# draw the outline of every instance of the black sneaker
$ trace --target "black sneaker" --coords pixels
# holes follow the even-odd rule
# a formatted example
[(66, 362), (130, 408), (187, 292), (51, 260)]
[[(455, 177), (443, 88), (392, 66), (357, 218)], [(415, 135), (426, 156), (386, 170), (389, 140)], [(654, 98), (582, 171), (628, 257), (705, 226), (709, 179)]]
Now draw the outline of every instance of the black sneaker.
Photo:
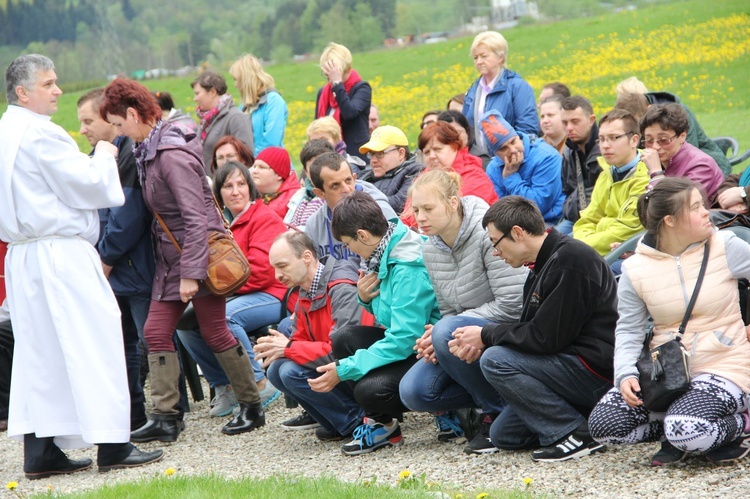
[(661, 449), (652, 457), (651, 466), (656, 467), (677, 463), (682, 461), (687, 455), (688, 453), (674, 447), (670, 442), (666, 441), (661, 442)]
[(301, 414), (295, 417), (285, 421), (281, 425), (284, 430), (308, 430), (315, 429), (320, 427), (320, 425), (310, 414), (303, 410)]
[(706, 453), (707, 459), (714, 463), (729, 463), (743, 458), (750, 454), (750, 436), (744, 435), (719, 448), (710, 451)]
[(324, 427), (320, 426), (315, 432), (316, 437), (323, 442), (332, 442), (344, 440), (348, 436), (340, 434), (337, 430), (326, 430)]
[(498, 417), (486, 413), (481, 414), (481, 422), (479, 430), (463, 449), (464, 453), (471, 454), (487, 454), (497, 452), (499, 449), (494, 446), (491, 441), (489, 435), (490, 428), (496, 417)]
[(587, 425), (585, 429), (579, 428), (555, 444), (550, 446), (544, 447), (531, 453), (532, 460), (539, 462), (560, 462), (578, 458), (598, 452), (603, 452), (607, 449), (604, 445), (597, 442), (591, 437)]

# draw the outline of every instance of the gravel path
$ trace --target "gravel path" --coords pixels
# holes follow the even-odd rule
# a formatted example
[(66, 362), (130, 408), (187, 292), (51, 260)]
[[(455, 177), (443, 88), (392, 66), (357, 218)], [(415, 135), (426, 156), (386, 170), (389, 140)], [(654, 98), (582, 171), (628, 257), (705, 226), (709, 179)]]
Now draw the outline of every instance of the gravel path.
[[(191, 475), (212, 472), (231, 478), (246, 476), (265, 477), (276, 474), (291, 473), (312, 476), (328, 475), (347, 481), (361, 481), (377, 476), (377, 483), (395, 484), (400, 471), (408, 469), (417, 474), (426, 473), (428, 481), (465, 488), (480, 492), (489, 488), (523, 489), (523, 478), (532, 477), (531, 490), (556, 496), (564, 495), (609, 497), (750, 497), (750, 458), (732, 466), (715, 467), (697, 455), (675, 469), (653, 469), (648, 466), (651, 456), (657, 448), (656, 444), (610, 447), (608, 452), (566, 463), (555, 464), (533, 463), (527, 452), (502, 452), (485, 456), (463, 455), (461, 445), (438, 443), (431, 416), (424, 414), (407, 414), (402, 427), (405, 445), (355, 457), (341, 455), (338, 443), (320, 443), (311, 432), (284, 432), (279, 422), (298, 414), (299, 409), (286, 409), (281, 398), (267, 410), (267, 425), (262, 429), (234, 437), (221, 435), (220, 429), (226, 419), (208, 417), (208, 401), (193, 404), (191, 413), (186, 416), (187, 429), (174, 444), (140, 444), (145, 449), (165, 448), (165, 457), (160, 463), (136, 469), (100, 474), (93, 470), (73, 475), (36, 481), (25, 480), (22, 469), (22, 445), (0, 435), (0, 497), (11, 497), (4, 487), (8, 481), (18, 481), (18, 490), (24, 494), (46, 493), (50, 484), (55, 492), (71, 492), (91, 489), (103, 484), (159, 476), (170, 466), (180, 475)], [(95, 449), (70, 451), (71, 457), (95, 457)]]

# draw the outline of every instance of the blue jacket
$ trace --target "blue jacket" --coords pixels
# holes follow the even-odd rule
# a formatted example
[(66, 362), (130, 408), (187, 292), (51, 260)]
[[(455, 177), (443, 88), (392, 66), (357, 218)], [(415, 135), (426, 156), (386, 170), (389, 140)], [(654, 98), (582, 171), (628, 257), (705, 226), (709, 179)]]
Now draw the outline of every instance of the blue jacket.
[(152, 216), (144, 202), (131, 142), (129, 138), (121, 136), (115, 139), (114, 143), (118, 148), (118, 171), (125, 198), (125, 202), (123, 206), (99, 210), (100, 228), (100, 237), (97, 247), (103, 262), (113, 267), (109, 281), (115, 295), (122, 296), (145, 295), (150, 297), (154, 276), (154, 258), (151, 233)]
[(408, 358), (414, 354), (413, 348), (416, 340), (423, 335), (425, 324), (434, 324), (441, 318), (435, 294), (422, 258), (422, 246), (427, 238), (410, 230), (395, 217), (391, 222), (395, 222), (397, 226), (381, 258), (381, 263), (378, 273), (380, 294), (367, 304), (362, 303), (366, 310), (374, 315), (378, 323), (386, 328), (384, 338), (374, 343), (366, 349), (359, 349), (352, 356), (338, 360), (337, 373), (342, 381), (349, 380), (357, 381), (374, 369)]
[(269, 146), (284, 147), (283, 142), (288, 115), (288, 108), (284, 99), (277, 91), (272, 89), (259, 99), (258, 107), (252, 111), (251, 118), (254, 146), (254, 155), (256, 156), (264, 149)]
[[(485, 107), (480, 114), (493, 109), (499, 111), (505, 120), (518, 132), (523, 132), (528, 134), (539, 135), (540, 126), (537, 112), (535, 96), (532, 88), (522, 77), (513, 71), (504, 68), (502, 75), (485, 100)], [(477, 90), (481, 76), (472, 85), (465, 96), (462, 112), (467, 118), (473, 129), (477, 130), (477, 123), (475, 123), (475, 103)]]
[(563, 204), (565, 197), (562, 191), (562, 182), (561, 178), (562, 158), (555, 148), (549, 145), (542, 139), (530, 139), (525, 133), (517, 133), (524, 143), (524, 160), (517, 172), (503, 179), (503, 171), (504, 165), (501, 159), (495, 155), (488, 166), (486, 172), (494, 185), (496, 193), (500, 198), (510, 195), (518, 195), (535, 202), (541, 211), (546, 222), (557, 223), (561, 217)]

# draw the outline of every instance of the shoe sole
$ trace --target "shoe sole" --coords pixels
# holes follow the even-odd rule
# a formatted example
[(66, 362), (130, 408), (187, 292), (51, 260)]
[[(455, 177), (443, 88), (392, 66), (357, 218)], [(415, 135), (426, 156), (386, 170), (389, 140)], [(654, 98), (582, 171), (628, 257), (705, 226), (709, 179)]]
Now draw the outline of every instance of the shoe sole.
[(164, 453), (150, 460), (141, 463), (135, 464), (120, 464), (109, 466), (99, 466), (98, 469), (99, 473), (104, 473), (115, 470), (126, 469), (134, 468), (158, 462), (163, 459)]
[(277, 390), (275, 393), (264, 402), (262, 402), (262, 408), (265, 408), (273, 402), (280, 398), (281, 394), (281, 390)]
[(265, 420), (254, 424), (248, 428), (240, 430), (227, 430), (226, 427), (222, 428), (221, 433), (227, 435), (232, 436), (240, 434), (249, 432), (259, 428), (265, 426)]
[(286, 426), (283, 424), (280, 426), (286, 431), (310, 430), (316, 429), (320, 427), (320, 424), (316, 423), (314, 424), (295, 426)]
[(730, 458), (723, 459), (719, 460), (714, 460), (707, 456), (707, 458), (711, 463), (718, 464), (731, 464), (735, 462), (744, 458), (750, 454), (750, 448), (746, 448), (744, 452), (741, 455)]
[(34, 473), (25, 473), (25, 477), (29, 480), (35, 480), (53, 477), (53, 476), (73, 474), (91, 469), (93, 466), (93, 462), (85, 466), (74, 470), (62, 471), (49, 471)]
[(653, 467), (660, 467), (674, 465), (680, 463), (686, 459), (687, 455), (687, 453), (683, 453), (681, 457), (679, 459), (671, 461), (667, 461), (663, 462), (655, 460), (652, 460), (651, 465)]
[(466, 454), (471, 454), (482, 455), (495, 453), (499, 451), (501, 449), (496, 448), (492, 447), (494, 448), (478, 449), (468, 449), (466, 448), (462, 451)]
[(213, 407), (209, 412), (209, 416), (214, 417), (224, 417), (229, 415), (232, 414), (235, 409), (235, 408), (239, 407), (239, 403), (238, 403), (226, 410), (219, 412), (213, 412)]
[(580, 458), (589, 455), (597, 453), (602, 453), (606, 452), (606, 445), (600, 445), (593, 448), (587, 448), (565, 457), (553, 459), (545, 459), (535, 458), (532, 453), (531, 457), (533, 461), (538, 462), (562, 462), (566, 461)]
[(169, 435), (165, 436), (160, 436), (139, 438), (135, 438), (131, 437), (130, 442), (135, 443), (145, 443), (149, 442), (156, 441), (167, 443), (172, 443), (177, 441), (179, 435)]
[(365, 449), (360, 449), (351, 451), (347, 451), (342, 448), (342, 452), (344, 455), (353, 456), (369, 453), (385, 447), (399, 446), (403, 444), (403, 436), (398, 436), (396, 441), (388, 440), (385, 441), (379, 445), (375, 446)]

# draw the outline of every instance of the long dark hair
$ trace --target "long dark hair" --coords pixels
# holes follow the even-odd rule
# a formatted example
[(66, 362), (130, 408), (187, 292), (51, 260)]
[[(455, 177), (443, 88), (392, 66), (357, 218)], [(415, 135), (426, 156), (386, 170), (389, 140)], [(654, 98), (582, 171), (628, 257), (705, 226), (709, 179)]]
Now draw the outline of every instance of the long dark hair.
[(262, 196), (252, 180), (251, 176), (247, 167), (241, 163), (234, 161), (230, 161), (218, 168), (213, 175), (213, 187), (214, 195), (219, 203), (222, 207), (224, 204), (221, 194), (221, 188), (228, 178), (232, 175), (235, 170), (238, 170), (248, 185), (250, 201), (254, 201), (258, 199)]
[(690, 201), (690, 197), (693, 189), (697, 189), (703, 193), (697, 184), (687, 178), (675, 177), (668, 177), (663, 179), (651, 190), (641, 195), (638, 201), (637, 209), (640, 222), (646, 230), (648, 234), (658, 249), (658, 241), (659, 231), (666, 216), (678, 217), (686, 211)]

